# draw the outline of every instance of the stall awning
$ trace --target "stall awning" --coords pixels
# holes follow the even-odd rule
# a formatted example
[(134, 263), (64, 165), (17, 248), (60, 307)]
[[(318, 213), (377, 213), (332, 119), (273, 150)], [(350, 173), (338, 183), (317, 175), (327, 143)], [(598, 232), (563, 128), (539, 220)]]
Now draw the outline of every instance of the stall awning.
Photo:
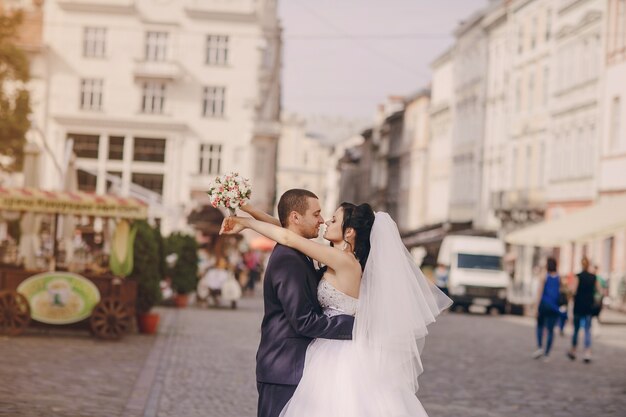
[(545, 221), (511, 233), (505, 237), (505, 241), (510, 244), (526, 246), (553, 247), (575, 242), (584, 242), (610, 235), (626, 228), (626, 196), (607, 197), (593, 205), (557, 219)]
[(0, 188), (0, 210), (4, 210), (20, 212), (29, 212), (101, 217), (112, 217), (132, 219), (143, 219), (147, 217), (147, 205), (139, 200), (132, 198), (124, 198), (111, 195), (99, 195), (91, 193), (79, 192), (48, 191), (34, 188)]

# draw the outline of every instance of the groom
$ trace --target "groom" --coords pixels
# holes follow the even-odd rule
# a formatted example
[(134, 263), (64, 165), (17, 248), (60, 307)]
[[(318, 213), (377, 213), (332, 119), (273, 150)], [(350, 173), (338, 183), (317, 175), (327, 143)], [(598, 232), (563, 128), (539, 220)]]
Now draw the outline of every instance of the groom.
[[(307, 346), (315, 338), (340, 339), (352, 339), (353, 316), (341, 315), (330, 318), (324, 315), (317, 299), (317, 286), (321, 277), (314, 267), (312, 260), (297, 250), (278, 244), (273, 251), (268, 263), (264, 280), (264, 306), (265, 312), (261, 328), (261, 340), (257, 355), (257, 386), (259, 395), (258, 410), (258, 417), (278, 417), (281, 411), (292, 396), (302, 376)], [(316, 238), (323, 220), (319, 201), (316, 195), (309, 191), (300, 189), (291, 189), (282, 195), (278, 204), (278, 215), (282, 226), (308, 239)]]

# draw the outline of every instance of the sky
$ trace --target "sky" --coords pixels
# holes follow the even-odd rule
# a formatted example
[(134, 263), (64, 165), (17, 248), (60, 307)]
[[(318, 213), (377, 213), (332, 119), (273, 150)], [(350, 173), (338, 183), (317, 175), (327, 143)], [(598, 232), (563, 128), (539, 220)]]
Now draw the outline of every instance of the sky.
[(347, 118), (372, 119), (378, 105), (389, 95), (408, 95), (427, 86), (431, 77), (430, 63), (453, 44), (453, 31), (459, 22), (487, 4), (487, 0), (279, 0), (279, 12), (284, 30), (283, 73), (283, 109), (289, 113), (297, 113), (304, 116), (319, 115), (339, 116)]

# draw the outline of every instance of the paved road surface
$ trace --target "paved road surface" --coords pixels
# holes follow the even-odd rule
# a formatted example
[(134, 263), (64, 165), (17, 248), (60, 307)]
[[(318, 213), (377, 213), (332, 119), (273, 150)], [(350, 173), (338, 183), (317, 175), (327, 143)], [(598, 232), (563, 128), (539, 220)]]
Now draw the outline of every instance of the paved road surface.
[[(159, 337), (132, 335), (116, 343), (98, 341), (81, 332), (68, 331), (46, 334), (34, 329), (17, 338), (0, 338), (0, 416), (23, 417), (66, 417), (99, 416), (106, 417), (251, 417), (255, 415), (257, 397), (254, 378), (254, 358), (258, 341), (262, 307), (260, 298), (244, 299), (237, 311), (191, 308), (181, 310), (161, 309), (162, 321)], [(524, 318), (483, 316), (479, 314), (445, 314), (431, 329), (424, 356), (425, 371), (420, 380), (420, 398), (431, 417), (570, 416), (622, 416), (626, 407), (626, 326), (603, 326), (594, 347), (594, 363), (569, 362), (565, 354), (569, 339), (557, 337), (551, 362), (546, 363), (529, 359), (534, 346), (532, 321)]]

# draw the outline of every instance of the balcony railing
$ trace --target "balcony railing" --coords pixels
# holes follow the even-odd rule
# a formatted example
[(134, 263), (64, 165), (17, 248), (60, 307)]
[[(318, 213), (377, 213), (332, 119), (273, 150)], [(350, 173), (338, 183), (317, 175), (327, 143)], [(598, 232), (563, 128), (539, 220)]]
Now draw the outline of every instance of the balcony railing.
[(103, 12), (124, 13), (130, 13), (135, 11), (136, 4), (136, 0), (57, 0), (60, 7), (66, 10), (79, 11)]
[(255, 1), (251, 0), (186, 0), (185, 9), (190, 16), (199, 18), (208, 17), (213, 17), (221, 15), (227, 15), (234, 16), (239, 15), (242, 17), (255, 15), (256, 11), (256, 6)]
[(497, 210), (524, 209), (543, 209), (546, 203), (543, 191), (539, 189), (534, 189), (532, 190), (514, 190), (493, 192), (491, 195), (491, 199), (490, 203), (492, 209)]
[(134, 70), (134, 74), (136, 78), (153, 78), (174, 80), (180, 77), (181, 73), (180, 67), (176, 62), (168, 61), (145, 61), (141, 60), (136, 62)]

